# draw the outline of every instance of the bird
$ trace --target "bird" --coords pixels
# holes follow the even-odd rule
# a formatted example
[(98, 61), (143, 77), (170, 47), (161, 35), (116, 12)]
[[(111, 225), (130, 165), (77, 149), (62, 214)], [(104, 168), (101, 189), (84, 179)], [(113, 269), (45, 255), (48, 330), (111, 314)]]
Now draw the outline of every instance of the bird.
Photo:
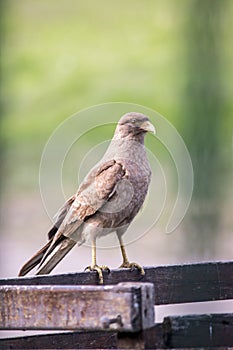
[(151, 170), (144, 144), (144, 138), (147, 132), (155, 133), (155, 128), (146, 115), (136, 112), (128, 112), (121, 117), (117, 125), (112, 139), (103, 157), (88, 173), (80, 185), (76, 193), (65, 202), (56, 215), (54, 224), (48, 233), (48, 242), (25, 263), (20, 270), (18, 276), (24, 276), (38, 265), (36, 275), (49, 274), (54, 268), (77, 243), (78, 246), (90, 240), (92, 253), (91, 265), (84, 270), (96, 271), (99, 277), (99, 283), (103, 285), (103, 270), (109, 270), (107, 266), (101, 266), (97, 265), (96, 248), (96, 239), (115, 231), (118, 238), (123, 261), (119, 268), (137, 268), (141, 274), (145, 274), (143, 267), (136, 263), (129, 261), (122, 237), (141, 208), (146, 197), (151, 179)]

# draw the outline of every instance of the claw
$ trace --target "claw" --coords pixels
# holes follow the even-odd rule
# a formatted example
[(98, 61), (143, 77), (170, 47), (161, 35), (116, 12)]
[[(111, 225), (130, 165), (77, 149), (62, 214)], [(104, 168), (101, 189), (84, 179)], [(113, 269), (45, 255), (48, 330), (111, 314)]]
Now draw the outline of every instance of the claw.
[(100, 284), (103, 284), (103, 271), (107, 271), (110, 272), (110, 270), (107, 266), (103, 265), (105, 266), (92, 265), (94, 266), (87, 266), (84, 271), (96, 271), (98, 273), (99, 281)]
[(138, 264), (134, 262), (130, 263), (131, 262), (123, 262), (120, 266), (119, 268), (130, 268), (132, 270), (135, 268), (139, 270), (137, 271), (139, 271), (141, 275), (145, 275), (145, 271), (144, 271), (143, 267), (142, 267)]

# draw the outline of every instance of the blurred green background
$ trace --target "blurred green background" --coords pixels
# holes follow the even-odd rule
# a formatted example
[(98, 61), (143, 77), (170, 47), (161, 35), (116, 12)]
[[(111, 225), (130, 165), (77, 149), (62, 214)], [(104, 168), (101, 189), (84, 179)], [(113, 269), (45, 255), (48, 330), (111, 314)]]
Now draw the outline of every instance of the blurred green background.
[[(146, 265), (222, 259), (232, 259), (233, 235), (232, 166), (233, 64), (232, 38), (233, 34), (233, 0), (133, 0), (121, 1), (27, 0), (8, 0), (1, 3), (1, 181), (1, 276), (15, 276), (19, 268), (46, 239), (46, 232), (50, 226), (50, 221), (45, 212), (41, 201), (38, 179), (40, 159), (46, 142), (53, 131), (62, 121), (79, 110), (96, 104), (119, 101), (140, 104), (156, 110), (172, 122), (182, 136), (189, 150), (193, 163), (195, 180), (193, 197), (190, 208), (185, 218), (174, 234), (168, 236), (163, 234), (159, 226), (153, 228), (145, 237), (128, 247), (130, 257)], [(81, 247), (65, 259), (55, 271), (59, 272), (82, 269), (90, 263), (90, 249)], [(100, 251), (100, 263), (116, 266), (121, 263), (119, 251)]]

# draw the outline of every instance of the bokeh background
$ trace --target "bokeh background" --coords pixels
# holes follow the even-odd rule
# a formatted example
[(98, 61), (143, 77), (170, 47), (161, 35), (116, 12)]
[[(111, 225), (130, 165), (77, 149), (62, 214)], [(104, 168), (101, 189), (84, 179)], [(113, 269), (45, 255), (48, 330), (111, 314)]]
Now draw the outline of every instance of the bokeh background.
[[(46, 235), (51, 223), (41, 201), (39, 183), (39, 165), (44, 146), (54, 129), (69, 116), (84, 108), (97, 104), (120, 101), (140, 104), (156, 110), (175, 126), (187, 145), (193, 164), (195, 181), (192, 202), (185, 218), (173, 234), (165, 235), (159, 224), (152, 228), (146, 236), (127, 247), (130, 258), (146, 265), (172, 264), (203, 261), (230, 260), (233, 256), (233, 188), (232, 184), (233, 160), (232, 138), (233, 130), (233, 51), (232, 47), (233, 27), (233, 0), (168, 0), (126, 1), (88, 0), (84, 1), (64, 0), (37, 1), (33, 0), (9, 0), (0, 2), (1, 30), (1, 102), (0, 136), (1, 205), (0, 248), (1, 258), (0, 277), (16, 276), (19, 268), (46, 240)], [(81, 270), (90, 263), (90, 248), (80, 247), (73, 250), (56, 269), (55, 273)], [(115, 267), (122, 263), (119, 250), (99, 250), (99, 263)], [(168, 172), (170, 159), (163, 158)], [(83, 151), (89, 145), (87, 139), (83, 146)], [(96, 142), (102, 141), (96, 133)], [(90, 142), (95, 142), (91, 134)], [(164, 153), (158, 146), (158, 152)], [(172, 190), (169, 196), (175, 196)]]

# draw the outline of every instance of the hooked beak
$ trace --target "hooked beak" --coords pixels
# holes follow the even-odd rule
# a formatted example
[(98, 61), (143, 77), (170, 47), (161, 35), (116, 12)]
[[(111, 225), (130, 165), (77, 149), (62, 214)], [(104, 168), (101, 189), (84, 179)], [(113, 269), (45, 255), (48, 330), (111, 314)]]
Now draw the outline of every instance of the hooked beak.
[(140, 127), (140, 129), (144, 130), (144, 131), (153, 133), (154, 135), (156, 132), (155, 127), (148, 121), (146, 121), (142, 123)]

